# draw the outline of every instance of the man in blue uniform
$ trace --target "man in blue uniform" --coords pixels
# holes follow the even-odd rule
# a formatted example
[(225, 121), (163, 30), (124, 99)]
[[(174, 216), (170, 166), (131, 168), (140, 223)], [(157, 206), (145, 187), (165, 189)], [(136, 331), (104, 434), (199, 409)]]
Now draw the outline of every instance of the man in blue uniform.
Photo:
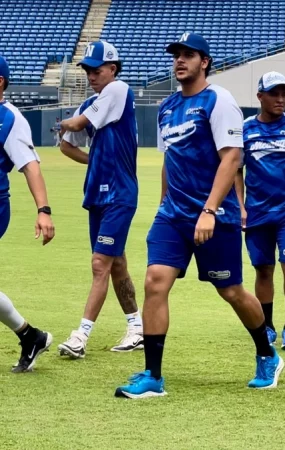
[[(259, 82), (257, 96), (261, 105), (261, 111), (259, 115), (247, 118), (244, 123), (244, 164), (246, 168), (245, 184), (246, 188), (246, 201), (244, 206), (243, 183), (242, 168), (238, 174), (236, 180), (236, 187), (241, 206), (247, 248), (252, 264), (255, 268), (256, 274), (255, 289), (256, 295), (261, 303), (266, 321), (268, 337), (271, 344), (276, 341), (277, 333), (273, 324), (273, 308), (274, 286), (273, 280), (275, 265), (275, 250), (278, 245), (279, 259), (285, 281), (285, 173), (284, 169), (285, 135), (285, 76), (277, 72), (270, 72), (263, 75)], [(282, 332), (282, 341), (281, 348), (285, 350), (285, 326)]]
[[(79, 329), (72, 332), (70, 338), (59, 346), (60, 354), (78, 358), (84, 357), (87, 340), (107, 295), (110, 274), (118, 298), (125, 313), (128, 324), (127, 334), (119, 345), (113, 347), (112, 351), (129, 351), (143, 348), (142, 323), (135, 299), (135, 290), (127, 269), (127, 262), (124, 251), (129, 230), (137, 205), (138, 188), (136, 172), (137, 144), (137, 130), (135, 114), (134, 94), (126, 83), (115, 79), (121, 67), (117, 51), (110, 43), (98, 41), (88, 45), (84, 58), (80, 63), (87, 74), (90, 85), (97, 94), (86, 100), (76, 112), (73, 118), (62, 121), (62, 128), (68, 131), (64, 134), (61, 148), (64, 154), (76, 161), (88, 165), (84, 189), (84, 198), (83, 207), (89, 210), (89, 223), (92, 252), (92, 260), (93, 282)], [(84, 143), (86, 138), (86, 132), (92, 140), (89, 154), (79, 149), (80, 141)]]
[[(40, 169), (39, 158), (34, 148), (29, 124), (17, 108), (3, 98), (3, 93), (9, 85), (9, 68), (4, 58), (0, 57), (0, 239), (4, 235), (9, 225), (10, 217), (9, 184), (8, 174), (15, 166), (18, 171), (24, 173), (31, 193), (35, 201), (38, 212), (35, 226), (36, 238), (42, 233), (44, 246), (54, 238), (54, 227), (50, 216), (51, 210), (48, 205), (47, 194), (44, 180)], [(19, 362), (13, 367), (12, 372), (26, 372), (32, 370), (39, 355), (48, 349), (52, 342), (51, 334), (32, 327), (19, 313), (14, 307), (10, 299), (4, 293), (0, 291), (0, 321), (14, 331), (20, 340), (22, 350)], [(6, 264), (3, 259), (2, 264)]]
[(233, 185), (240, 162), (243, 143), (242, 134), (243, 119), (242, 114), (231, 94), (221, 87), (209, 84), (206, 80), (211, 61), (208, 43), (199, 35), (184, 33), (179, 42), (171, 43), (166, 50), (174, 56), (174, 69), (177, 79), (181, 84), (183, 90), (168, 97), (160, 106), (158, 117), (158, 133), (159, 149), (164, 152), (162, 201), (148, 236), (148, 266), (145, 284), (145, 299), (143, 315), (145, 359), (145, 370), (131, 377), (130, 384), (117, 388), (115, 395), (130, 398), (141, 398), (165, 395), (164, 380), (161, 374), (161, 368), (164, 344), (169, 322), (168, 295), (176, 279), (184, 276), (192, 255), (196, 260), (200, 281), (210, 281), (220, 296), (230, 304), (252, 337), (256, 346), (257, 360), (256, 376), (249, 382), (249, 387), (260, 388), (276, 387), (278, 377), (285, 363), (269, 345), (263, 313), (259, 301), (252, 295), (244, 290), (242, 283), (242, 246), (239, 204)]

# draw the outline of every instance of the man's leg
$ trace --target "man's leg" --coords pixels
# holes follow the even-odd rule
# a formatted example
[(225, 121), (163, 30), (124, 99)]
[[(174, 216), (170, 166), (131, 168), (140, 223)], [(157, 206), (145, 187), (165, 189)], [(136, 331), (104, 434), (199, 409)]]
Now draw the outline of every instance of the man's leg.
[(116, 257), (114, 260), (111, 271), (111, 275), (114, 289), (122, 309), (125, 314), (127, 322), (127, 332), (119, 344), (113, 347), (110, 351), (127, 352), (134, 350), (143, 349), (143, 335), (142, 337), (143, 329), (141, 316), (136, 301), (135, 288), (127, 269), (127, 261), (125, 252), (122, 257)]
[(242, 239), (239, 227), (224, 225), (217, 223), (215, 229), (213, 238), (203, 245), (199, 247), (195, 253), (199, 274), (200, 281), (210, 281), (216, 288), (220, 296), (230, 304), (250, 334), (256, 346), (257, 362), (257, 369), (255, 378), (249, 382), (249, 387), (262, 388), (267, 388), (276, 387), (279, 375), (284, 366), (284, 362), (277, 354), (273, 346), (270, 345), (267, 334), (264, 314), (260, 303), (255, 296), (244, 290), (242, 283)]
[(32, 370), (39, 355), (48, 349), (52, 342), (52, 335), (35, 328), (28, 324), (15, 308), (11, 301), (4, 293), (0, 292), (0, 321), (14, 332), (19, 337), (22, 350), (19, 361), (11, 370), (16, 373), (30, 371)]
[(169, 324), (168, 295), (177, 277), (179, 276), (183, 277), (192, 256), (188, 243), (170, 220), (161, 215), (157, 215), (147, 238), (148, 250), (148, 266), (145, 283), (145, 298), (143, 312), (144, 345), (145, 357), (145, 371), (139, 373), (130, 378), (130, 385), (122, 386), (116, 390), (115, 395), (119, 397), (138, 398), (143, 398), (155, 396), (162, 396), (166, 394), (164, 390), (164, 380), (161, 374), (161, 370), (164, 344)]
[(255, 268), (256, 273), (255, 288), (255, 294), (261, 304), (265, 318), (269, 342), (274, 343), (277, 337), (273, 323), (273, 310), (274, 284), (273, 279), (275, 267), (275, 253), (277, 236), (276, 235), (276, 227), (273, 225), (263, 225), (251, 228), (246, 231), (246, 245), (252, 264)]
[(61, 356), (67, 355), (73, 358), (84, 358), (86, 345), (94, 324), (99, 314), (107, 295), (110, 275), (114, 257), (95, 252), (92, 256), (92, 273), (93, 277), (91, 289), (87, 301), (82, 319), (78, 330), (72, 332), (70, 338), (65, 342), (58, 346)]
[[(285, 295), (285, 263), (282, 262), (281, 265), (282, 270), (283, 274), (283, 287), (284, 297)], [(284, 324), (282, 332), (282, 338), (281, 349), (285, 351), (285, 324)]]
[[(285, 217), (284, 220), (281, 220), (278, 227), (277, 236), (277, 242), (279, 253), (279, 260), (281, 264), (281, 267), (283, 275), (283, 287), (284, 297), (285, 295)], [(285, 324), (284, 324), (282, 332), (282, 338), (281, 349), (285, 351)]]

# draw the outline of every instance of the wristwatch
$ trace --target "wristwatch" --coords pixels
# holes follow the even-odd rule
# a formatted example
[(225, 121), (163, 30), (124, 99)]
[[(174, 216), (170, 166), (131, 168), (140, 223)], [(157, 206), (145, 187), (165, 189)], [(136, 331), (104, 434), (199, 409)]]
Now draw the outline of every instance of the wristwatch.
[(51, 215), (51, 208), (48, 206), (44, 206), (38, 209), (38, 213), (44, 213), (48, 215)]
[(214, 216), (216, 216), (216, 212), (214, 210), (207, 208), (203, 208), (203, 210), (201, 210), (207, 214), (210, 214)]

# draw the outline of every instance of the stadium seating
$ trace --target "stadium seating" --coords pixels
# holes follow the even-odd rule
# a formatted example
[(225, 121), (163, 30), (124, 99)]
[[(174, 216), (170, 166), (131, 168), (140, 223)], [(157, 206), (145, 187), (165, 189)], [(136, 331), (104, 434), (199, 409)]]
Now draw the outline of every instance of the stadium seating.
[(84, 21), (90, 5), (90, 0), (1, 0), (0, 5), (1, 22), (0, 27), (0, 54), (4, 56), (9, 63), (11, 74), (10, 83), (20, 85), (30, 84), (35, 85), (40, 85), (47, 63), (52, 62), (62, 62), (65, 55), (70, 62), (77, 44)]
[(101, 39), (110, 41), (118, 48), (123, 64), (122, 79), (134, 85), (143, 85), (158, 76), (163, 76), (168, 73), (172, 65), (171, 57), (165, 53), (166, 45), (179, 37), (186, 31), (191, 31), (201, 34), (209, 41), (215, 66), (218, 70), (225, 64), (239, 64), (246, 60), (255, 59), (265, 52), (269, 46), (272, 52), (284, 47), (285, 33), (285, 2), (279, 0), (247, 1), (208, 0), (204, 1), (176, 0), (112, 0), (111, 5), (101, 35)]

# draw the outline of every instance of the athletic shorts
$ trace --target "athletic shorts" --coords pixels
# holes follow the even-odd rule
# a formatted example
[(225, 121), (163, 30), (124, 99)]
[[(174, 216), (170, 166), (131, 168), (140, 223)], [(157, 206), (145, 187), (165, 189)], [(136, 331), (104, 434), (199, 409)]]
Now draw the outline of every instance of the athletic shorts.
[(275, 265), (275, 258), (276, 246), (278, 247), (279, 253), (279, 260), (281, 263), (285, 263), (285, 213), (276, 212), (276, 213), (267, 215), (269, 220), (266, 224), (259, 225), (245, 229), (245, 239), (248, 252), (251, 262), (253, 266), (268, 265)]
[(89, 229), (92, 253), (95, 252), (109, 256), (121, 256), (123, 255), (131, 223), (137, 208), (121, 205), (110, 204), (108, 205), (92, 207), (89, 211)]
[(7, 198), (3, 200), (0, 200), (0, 238), (2, 238), (6, 231), (8, 227), (10, 220), (10, 202), (8, 198)]
[(196, 246), (194, 242), (195, 223), (184, 221), (175, 221), (162, 214), (157, 214), (147, 237), (148, 253), (148, 265), (152, 265), (156, 264), (170, 266), (181, 270), (177, 278), (183, 278), (185, 274), (193, 254), (195, 258), (199, 275), (199, 280), (211, 282), (216, 288), (222, 288), (242, 284), (242, 240), (241, 227), (236, 225), (216, 223), (213, 237), (202, 245)]

